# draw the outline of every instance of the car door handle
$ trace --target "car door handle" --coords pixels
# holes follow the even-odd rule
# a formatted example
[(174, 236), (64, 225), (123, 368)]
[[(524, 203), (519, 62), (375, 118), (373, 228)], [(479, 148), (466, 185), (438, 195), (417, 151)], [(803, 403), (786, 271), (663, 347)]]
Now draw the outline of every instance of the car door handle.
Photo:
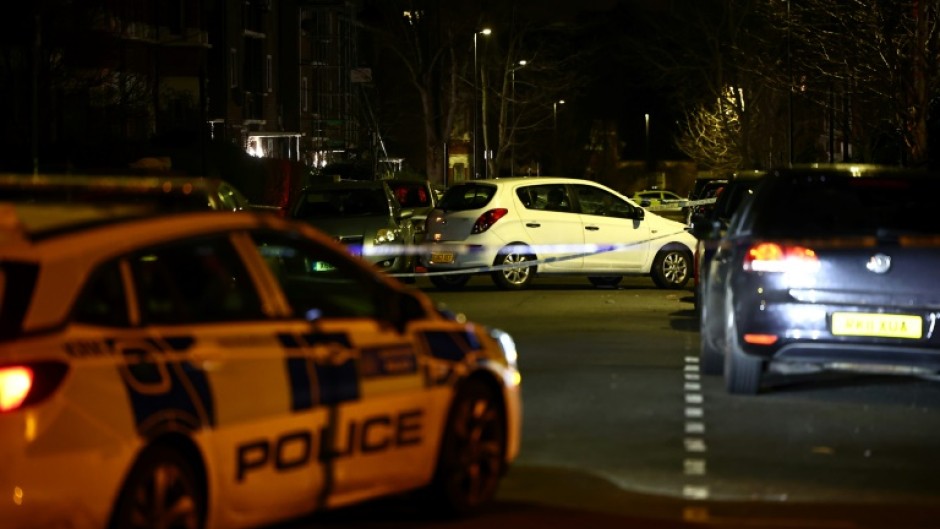
[(525, 223), (526, 227), (535, 228), (537, 228), (541, 226), (541, 224), (539, 223), (532, 222), (528, 223)]
[(599, 231), (600, 228), (597, 226), (586, 226), (585, 229), (589, 231)]

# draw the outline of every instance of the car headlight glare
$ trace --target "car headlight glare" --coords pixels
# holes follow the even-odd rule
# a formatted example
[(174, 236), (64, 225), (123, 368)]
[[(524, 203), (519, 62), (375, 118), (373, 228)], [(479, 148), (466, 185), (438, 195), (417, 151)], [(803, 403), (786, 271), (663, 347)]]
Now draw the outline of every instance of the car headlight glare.
[(398, 238), (397, 230), (389, 229), (380, 229), (377, 233), (375, 239), (375, 244), (383, 244), (393, 242)]
[(508, 365), (514, 369), (517, 369), (518, 354), (515, 343), (512, 337), (507, 333), (498, 329), (491, 329), (491, 335), (500, 345), (502, 349)]

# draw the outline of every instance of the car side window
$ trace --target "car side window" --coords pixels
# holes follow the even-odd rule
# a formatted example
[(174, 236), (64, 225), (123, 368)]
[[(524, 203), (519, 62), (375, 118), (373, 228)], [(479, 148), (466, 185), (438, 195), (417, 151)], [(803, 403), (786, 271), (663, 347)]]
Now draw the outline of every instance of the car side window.
[(112, 261), (100, 267), (91, 275), (91, 279), (86, 283), (73, 308), (72, 317), (73, 321), (86, 324), (117, 327), (124, 327), (129, 325), (126, 297), (118, 261)]
[(300, 240), (273, 233), (261, 232), (251, 234), (260, 254), (278, 281), (294, 315), (311, 321), (323, 318), (335, 318), (358, 317), (374, 318), (381, 317), (382, 313), (376, 293), (378, 282), (364, 273), (345, 256)]
[(521, 188), (516, 191), (517, 196), (526, 208), (535, 210), (568, 212), (573, 211), (572, 204), (567, 191), (567, 187), (563, 184), (551, 184), (547, 185), (539, 185), (529, 186)]
[(226, 235), (207, 238), (202, 238), (145, 250), (130, 256), (130, 262), (143, 322), (149, 324), (172, 324), (254, 320), (264, 318), (260, 298), (246, 268)]
[(604, 216), (620, 218), (633, 218), (633, 207), (628, 203), (608, 191), (591, 186), (581, 185), (575, 186), (582, 213), (592, 215)]

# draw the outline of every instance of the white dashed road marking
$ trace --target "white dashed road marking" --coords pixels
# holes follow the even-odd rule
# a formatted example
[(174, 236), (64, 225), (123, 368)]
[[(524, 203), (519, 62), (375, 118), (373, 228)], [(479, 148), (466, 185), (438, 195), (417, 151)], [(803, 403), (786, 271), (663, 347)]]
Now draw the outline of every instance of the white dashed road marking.
[[(695, 501), (708, 500), (710, 493), (709, 488), (703, 482), (707, 475), (707, 446), (705, 442), (704, 403), (698, 357), (686, 356), (683, 372), (684, 376), (684, 412), (685, 418), (684, 429), (686, 436), (684, 440), (684, 451), (686, 456), (683, 462), (683, 471), (686, 481), (682, 490), (682, 495), (686, 500)], [(709, 519), (707, 508), (686, 506), (684, 510), (694, 509), (698, 515), (694, 517), (705, 522)]]

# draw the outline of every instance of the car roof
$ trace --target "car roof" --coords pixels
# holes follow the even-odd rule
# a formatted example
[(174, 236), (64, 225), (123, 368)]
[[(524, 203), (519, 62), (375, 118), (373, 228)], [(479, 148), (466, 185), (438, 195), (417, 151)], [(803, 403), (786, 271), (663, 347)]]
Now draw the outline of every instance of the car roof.
[(327, 180), (321, 181), (314, 181), (304, 187), (303, 190), (342, 189), (380, 189), (387, 188), (385, 181), (379, 180), (339, 180), (337, 181)]
[(299, 233), (339, 252), (345, 252), (342, 246), (317, 229), (304, 223), (283, 219), (274, 214), (243, 211), (221, 214), (215, 211), (184, 212), (88, 224), (78, 224), (67, 230), (60, 230), (35, 238), (29, 233), (17, 232), (10, 215), (10, 207), (0, 207), (0, 262), (38, 263), (48, 283), (60, 294), (63, 301), (58, 311), (49, 311), (35, 318), (32, 327), (55, 326), (64, 316), (85, 279), (100, 263), (134, 251), (138, 249), (188, 238), (217, 233), (269, 228), (289, 233)]

